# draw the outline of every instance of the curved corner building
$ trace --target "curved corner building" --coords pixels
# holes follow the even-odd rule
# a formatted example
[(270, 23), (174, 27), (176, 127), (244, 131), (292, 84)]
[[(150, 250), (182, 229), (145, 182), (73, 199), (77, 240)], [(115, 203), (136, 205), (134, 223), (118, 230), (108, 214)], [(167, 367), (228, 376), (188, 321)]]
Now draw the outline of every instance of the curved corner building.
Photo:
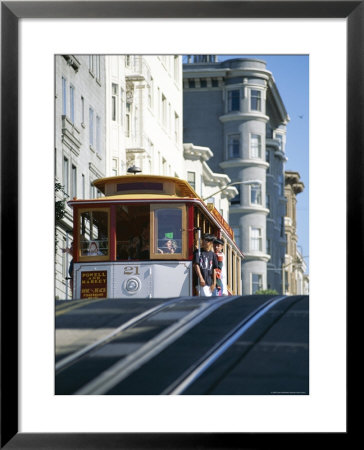
[(213, 171), (225, 171), (240, 193), (232, 200), (229, 212), (229, 222), (234, 231), (236, 241), (246, 256), (242, 268), (243, 294), (251, 294), (261, 289), (275, 289), (278, 293), (282, 292), (282, 272), (285, 254), (285, 240), (284, 221), (286, 201), (284, 195), (284, 164), (287, 159), (285, 155), (286, 127), (289, 118), (271, 73), (267, 69), (264, 60), (239, 58), (218, 62), (217, 56), (211, 55), (188, 56), (188, 63), (183, 65), (184, 89), (184, 141), (208, 147), (213, 151), (214, 156), (208, 162)]

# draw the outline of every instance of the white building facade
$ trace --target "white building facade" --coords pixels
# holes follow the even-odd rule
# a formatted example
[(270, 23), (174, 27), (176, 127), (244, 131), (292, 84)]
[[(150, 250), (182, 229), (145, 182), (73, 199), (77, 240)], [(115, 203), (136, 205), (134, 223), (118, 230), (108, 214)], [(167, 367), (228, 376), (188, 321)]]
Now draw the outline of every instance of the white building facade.
[(106, 123), (107, 131), (107, 149), (109, 166), (107, 171), (109, 175), (116, 175), (125, 174), (128, 168), (133, 165), (139, 167), (144, 174), (149, 174), (185, 177), (182, 138), (182, 61), (180, 55), (116, 55), (106, 57), (107, 88), (106, 101), (107, 119)]
[[(88, 198), (97, 196), (96, 188), (91, 183), (96, 179), (106, 175), (105, 118), (105, 58), (100, 55), (56, 55), (55, 60), (55, 178), (63, 187), (68, 200), (75, 198)], [(72, 240), (72, 211), (66, 204), (65, 217), (56, 224), (57, 251), (55, 257), (55, 292), (56, 298), (70, 298), (71, 292), (68, 277), (68, 269), (71, 256), (67, 253), (62, 253), (62, 248), (69, 247)], [(59, 192), (56, 200), (61, 200), (64, 196)]]

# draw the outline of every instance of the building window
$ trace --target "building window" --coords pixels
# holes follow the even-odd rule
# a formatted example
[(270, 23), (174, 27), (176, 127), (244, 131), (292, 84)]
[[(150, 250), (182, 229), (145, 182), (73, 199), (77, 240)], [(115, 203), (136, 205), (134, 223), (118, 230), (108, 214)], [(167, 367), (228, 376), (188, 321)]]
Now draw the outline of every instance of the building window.
[(231, 205), (240, 204), (241, 191), (241, 187), (239, 184), (238, 186), (234, 186), (237, 188), (238, 192), (238, 193), (231, 201)]
[(284, 185), (283, 176), (282, 174), (278, 176), (279, 191), (279, 195), (282, 196), (284, 195)]
[(96, 77), (99, 82), (101, 78), (101, 60), (100, 55), (97, 55), (96, 58)]
[(215, 88), (219, 86), (218, 81), (217, 79), (212, 79), (212, 87)]
[(280, 134), (276, 134), (275, 139), (278, 140), (279, 146), (279, 151), (283, 152), (283, 136)]
[(75, 117), (74, 100), (74, 88), (71, 84), (70, 89), (70, 119), (73, 125), (75, 122)]
[[(64, 252), (63, 254), (62, 252), (62, 270), (63, 278), (66, 278), (68, 275), (68, 263), (69, 257), (68, 253)], [(63, 248), (67, 248), (67, 241), (66, 237), (64, 237), (62, 238), (63, 244)]]
[(63, 180), (64, 190), (67, 195), (69, 194), (69, 162), (68, 158), (64, 157), (63, 162)]
[(270, 255), (271, 253), (271, 241), (272, 240), (268, 239), (266, 241), (266, 253)]
[(258, 291), (262, 289), (263, 289), (263, 278), (261, 274), (254, 274), (253, 272), (252, 277), (252, 294), (254, 294)]
[(72, 165), (71, 170), (71, 198), (77, 197), (77, 170), (76, 166)]
[(238, 90), (229, 90), (228, 93), (228, 112), (237, 111), (241, 110), (240, 109), (240, 91)]
[(230, 158), (236, 158), (240, 157), (240, 134), (235, 134), (237, 135), (230, 135), (228, 138), (228, 154)]
[(250, 110), (255, 111), (261, 111), (262, 109), (261, 91), (259, 90), (253, 90), (253, 88), (250, 92)]
[(174, 57), (174, 79), (176, 83), (179, 83), (179, 77), (180, 79), (179, 72), (179, 57), (180, 56), (176, 55)]
[(195, 88), (195, 80), (193, 79), (189, 79), (188, 82), (188, 87), (191, 88)]
[(90, 108), (89, 111), (89, 142), (91, 147), (95, 146), (94, 145), (94, 112), (92, 108)]
[(153, 106), (153, 88), (154, 90), (153, 84), (154, 82), (152, 77), (150, 75), (148, 86), (148, 105), (151, 109)]
[(118, 160), (117, 158), (113, 158), (112, 161), (112, 174), (113, 176), (117, 176), (118, 174)]
[(96, 116), (96, 151), (100, 154), (102, 153), (101, 144), (100, 134), (101, 132), (101, 121), (99, 116)]
[(175, 111), (174, 116), (174, 124), (175, 142), (178, 143), (179, 141), (179, 123), (180, 123), (178, 114)]
[(251, 251), (257, 251), (261, 252), (262, 250), (262, 230), (259, 228), (251, 228), (251, 236), (250, 243)]
[(85, 120), (85, 118), (84, 113), (85, 115), (84, 106), (84, 97), (81, 96), (81, 110), (82, 122), (80, 123), (84, 124)]
[(82, 174), (82, 198), (85, 199), (86, 197), (85, 188), (86, 190), (85, 176), (86, 175)]
[(195, 172), (192, 172), (188, 171), (187, 174), (187, 180), (188, 182), (195, 191), (196, 185), (196, 176)]
[(207, 80), (205, 79), (201, 79), (200, 82), (200, 87), (202, 88), (206, 88), (207, 86)]
[(113, 83), (112, 84), (112, 121), (116, 121), (117, 119), (117, 113), (118, 95), (118, 85)]
[(240, 227), (235, 227), (237, 228), (233, 228), (234, 238), (236, 244), (240, 249)]
[(269, 194), (266, 194), (266, 209), (268, 209), (269, 210), (268, 215), (269, 217), (270, 213), (270, 196)]
[(251, 158), (255, 159), (260, 158), (261, 158), (262, 151), (261, 150), (262, 145), (261, 144), (261, 135), (251, 134), (250, 139), (250, 148)]
[(67, 113), (67, 98), (66, 83), (66, 79), (62, 77), (62, 115), (66, 115)]
[(284, 217), (281, 217), (280, 222), (280, 236), (283, 238), (285, 235)]
[(90, 181), (90, 185), (89, 186), (90, 190), (89, 195), (90, 195), (90, 199), (92, 199), (96, 197), (96, 193), (95, 191), (96, 189), (92, 182), (93, 181)]
[(255, 185), (251, 185), (250, 188), (250, 201), (252, 205), (262, 205), (262, 190), (261, 185), (257, 185), (259, 184)]
[(131, 131), (131, 103), (127, 102), (126, 105), (125, 124), (125, 135), (126, 137), (130, 137)]
[(166, 98), (162, 93), (162, 123), (164, 127), (167, 127), (167, 102)]

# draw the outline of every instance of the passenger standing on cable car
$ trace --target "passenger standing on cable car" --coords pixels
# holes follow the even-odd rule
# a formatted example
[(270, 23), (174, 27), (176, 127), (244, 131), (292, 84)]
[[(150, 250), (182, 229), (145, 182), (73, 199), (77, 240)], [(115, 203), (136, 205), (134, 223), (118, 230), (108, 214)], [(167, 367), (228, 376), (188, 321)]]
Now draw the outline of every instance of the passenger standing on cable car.
[(74, 265), (73, 257), (73, 241), (72, 241), (69, 248), (62, 249), (63, 254), (64, 253), (69, 253), (72, 258), (69, 265), (69, 270), (68, 270), (70, 282), (70, 287), (72, 294), (73, 292), (73, 263)]
[(202, 240), (202, 248), (194, 251), (193, 262), (194, 268), (198, 278), (199, 284), (196, 288), (199, 296), (211, 297), (216, 287), (216, 269), (218, 269), (218, 261), (216, 255), (213, 250), (213, 244), (214, 236), (205, 233)]
[(218, 296), (224, 295), (228, 295), (226, 283), (226, 273), (225, 256), (223, 252), (224, 242), (222, 239), (215, 238), (213, 243), (214, 247), (214, 250), (218, 260), (219, 270), (217, 274), (217, 287), (214, 294)]

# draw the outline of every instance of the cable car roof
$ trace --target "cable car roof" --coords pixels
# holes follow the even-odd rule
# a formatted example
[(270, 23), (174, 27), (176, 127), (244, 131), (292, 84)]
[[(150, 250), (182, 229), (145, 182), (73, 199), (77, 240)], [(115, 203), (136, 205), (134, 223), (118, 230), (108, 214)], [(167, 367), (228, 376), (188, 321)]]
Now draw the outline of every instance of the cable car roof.
[(94, 186), (102, 192), (106, 197), (113, 196), (118, 196), (134, 194), (145, 195), (151, 194), (164, 196), (172, 196), (186, 198), (200, 198), (187, 181), (185, 180), (174, 177), (147, 175), (125, 175), (123, 176), (117, 176), (98, 179), (93, 182)]

